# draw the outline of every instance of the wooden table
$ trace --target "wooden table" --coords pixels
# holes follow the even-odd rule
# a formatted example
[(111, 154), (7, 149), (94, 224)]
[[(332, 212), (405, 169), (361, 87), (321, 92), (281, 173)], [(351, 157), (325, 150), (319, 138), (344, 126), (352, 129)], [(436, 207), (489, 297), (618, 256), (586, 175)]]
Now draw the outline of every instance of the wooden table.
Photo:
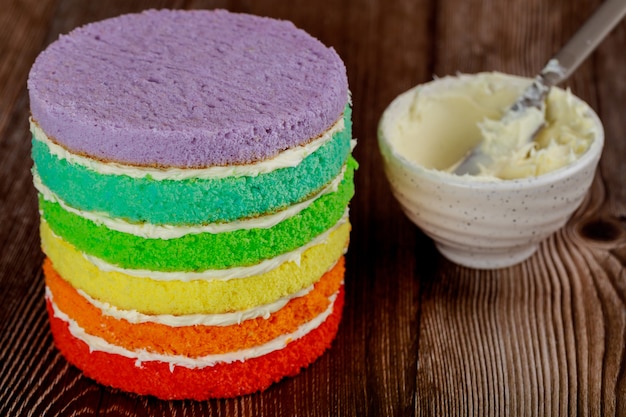
[[(606, 146), (591, 192), (566, 227), (547, 240), (530, 260), (512, 268), (480, 272), (457, 266), (439, 255), (432, 242), (401, 214), (383, 174), (376, 139), (377, 122), (384, 108), (399, 93), (436, 75), (495, 70), (524, 75), (535, 73), (596, 7), (600, 0), (381, 0), (333, 2), (328, 0), (260, 1), (158, 1), (0, 0), (0, 416), (96, 415), (101, 416), (244, 416), (559, 415), (626, 416), (626, 23), (622, 23), (570, 80), (569, 87), (598, 111), (606, 129)], [(265, 392), (236, 399), (202, 402), (165, 402), (100, 387), (65, 362), (53, 346), (45, 314), (35, 190), (31, 186), (26, 78), (34, 58), (49, 42), (80, 24), (152, 7), (221, 8), (288, 19), (337, 50), (346, 63), (354, 105), (354, 133), (359, 141), (355, 154), (361, 165), (356, 178), (357, 194), (351, 205), (353, 232), (347, 263), (345, 315), (333, 348), (299, 376), (279, 382)]]

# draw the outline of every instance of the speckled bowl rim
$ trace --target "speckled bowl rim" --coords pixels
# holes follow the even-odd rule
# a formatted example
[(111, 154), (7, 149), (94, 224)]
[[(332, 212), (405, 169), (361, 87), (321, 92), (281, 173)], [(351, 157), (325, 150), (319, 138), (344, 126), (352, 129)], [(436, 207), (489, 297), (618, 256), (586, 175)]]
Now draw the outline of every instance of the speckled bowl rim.
[(416, 86), (397, 96), (385, 109), (379, 122), (377, 134), (379, 146), (384, 158), (385, 154), (400, 162), (402, 166), (415, 174), (429, 179), (434, 182), (440, 182), (471, 190), (506, 191), (535, 187), (558, 182), (584, 169), (599, 159), (604, 145), (604, 131), (602, 123), (599, 117), (589, 104), (572, 93), (572, 98), (586, 107), (586, 114), (592, 119), (597, 129), (597, 134), (590, 146), (576, 161), (565, 166), (538, 176), (508, 180), (496, 179), (489, 179), (477, 180), (475, 176), (468, 175), (462, 176), (435, 169), (426, 168), (419, 164), (412, 162), (399, 153), (394, 146), (385, 136), (383, 127), (388, 119), (389, 111), (404, 95), (416, 89), (441, 81), (436, 79), (428, 83)]

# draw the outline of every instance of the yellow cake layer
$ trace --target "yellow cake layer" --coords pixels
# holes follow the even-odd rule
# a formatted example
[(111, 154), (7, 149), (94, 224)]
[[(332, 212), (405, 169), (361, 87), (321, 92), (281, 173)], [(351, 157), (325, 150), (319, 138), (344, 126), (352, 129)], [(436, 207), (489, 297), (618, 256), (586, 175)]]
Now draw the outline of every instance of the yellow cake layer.
[(216, 314), (243, 310), (270, 303), (308, 287), (318, 281), (322, 275), (330, 269), (344, 253), (349, 241), (350, 224), (346, 222), (331, 232), (326, 242), (309, 248), (301, 256), (300, 264), (289, 261), (266, 273), (245, 278), (228, 280), (160, 281), (144, 277), (135, 277), (119, 272), (107, 272), (100, 270), (71, 245), (54, 235), (46, 223), (42, 221), (40, 229), (43, 250), (50, 259), (56, 271), (75, 288), (83, 291), (94, 299), (105, 302), (124, 310), (136, 310), (144, 314)]

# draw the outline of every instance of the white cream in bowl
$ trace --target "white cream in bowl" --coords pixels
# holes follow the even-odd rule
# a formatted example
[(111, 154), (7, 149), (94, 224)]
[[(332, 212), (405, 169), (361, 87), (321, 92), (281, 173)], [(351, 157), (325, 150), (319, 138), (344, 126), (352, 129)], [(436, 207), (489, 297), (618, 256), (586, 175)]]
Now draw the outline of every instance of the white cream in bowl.
[[(563, 225), (581, 202), (591, 183), (603, 147), (603, 128), (597, 116), (588, 105), (568, 92), (556, 88), (551, 92), (544, 112), (530, 115), (528, 121), (502, 127), (497, 122), (519, 94), (532, 80), (498, 73), (482, 73), (442, 78), (414, 88), (396, 98), (385, 111), (379, 124), (379, 144), (392, 190), (408, 217), (433, 239), (442, 253), (459, 264), (480, 268), (494, 268), (508, 266), (527, 258), (536, 250), (538, 243)], [(481, 144), (491, 157), (488, 165), (483, 167), (480, 175), (455, 175), (454, 169), (469, 150)], [(528, 132), (535, 129), (538, 117), (544, 125), (533, 143), (527, 144)]]

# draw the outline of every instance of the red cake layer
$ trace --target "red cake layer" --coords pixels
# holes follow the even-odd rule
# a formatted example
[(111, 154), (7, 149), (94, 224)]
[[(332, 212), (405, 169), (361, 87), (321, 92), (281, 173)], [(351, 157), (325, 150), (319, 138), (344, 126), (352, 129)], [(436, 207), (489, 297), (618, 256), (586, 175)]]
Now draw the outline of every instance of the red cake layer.
[(304, 336), (290, 343), (284, 348), (256, 358), (193, 369), (176, 365), (171, 371), (168, 362), (146, 361), (136, 366), (136, 360), (119, 355), (98, 351), (91, 352), (88, 345), (75, 337), (69, 332), (68, 323), (54, 316), (51, 304), (47, 303), (52, 333), (57, 347), (69, 362), (81, 369), (85, 375), (102, 384), (143, 395), (152, 395), (162, 399), (191, 399), (202, 400), (210, 398), (227, 398), (263, 390), (284, 377), (297, 375), (300, 370), (316, 360), (331, 344), (336, 334), (340, 322), (344, 300), (344, 291), (342, 286), (331, 314), (321, 325)]

